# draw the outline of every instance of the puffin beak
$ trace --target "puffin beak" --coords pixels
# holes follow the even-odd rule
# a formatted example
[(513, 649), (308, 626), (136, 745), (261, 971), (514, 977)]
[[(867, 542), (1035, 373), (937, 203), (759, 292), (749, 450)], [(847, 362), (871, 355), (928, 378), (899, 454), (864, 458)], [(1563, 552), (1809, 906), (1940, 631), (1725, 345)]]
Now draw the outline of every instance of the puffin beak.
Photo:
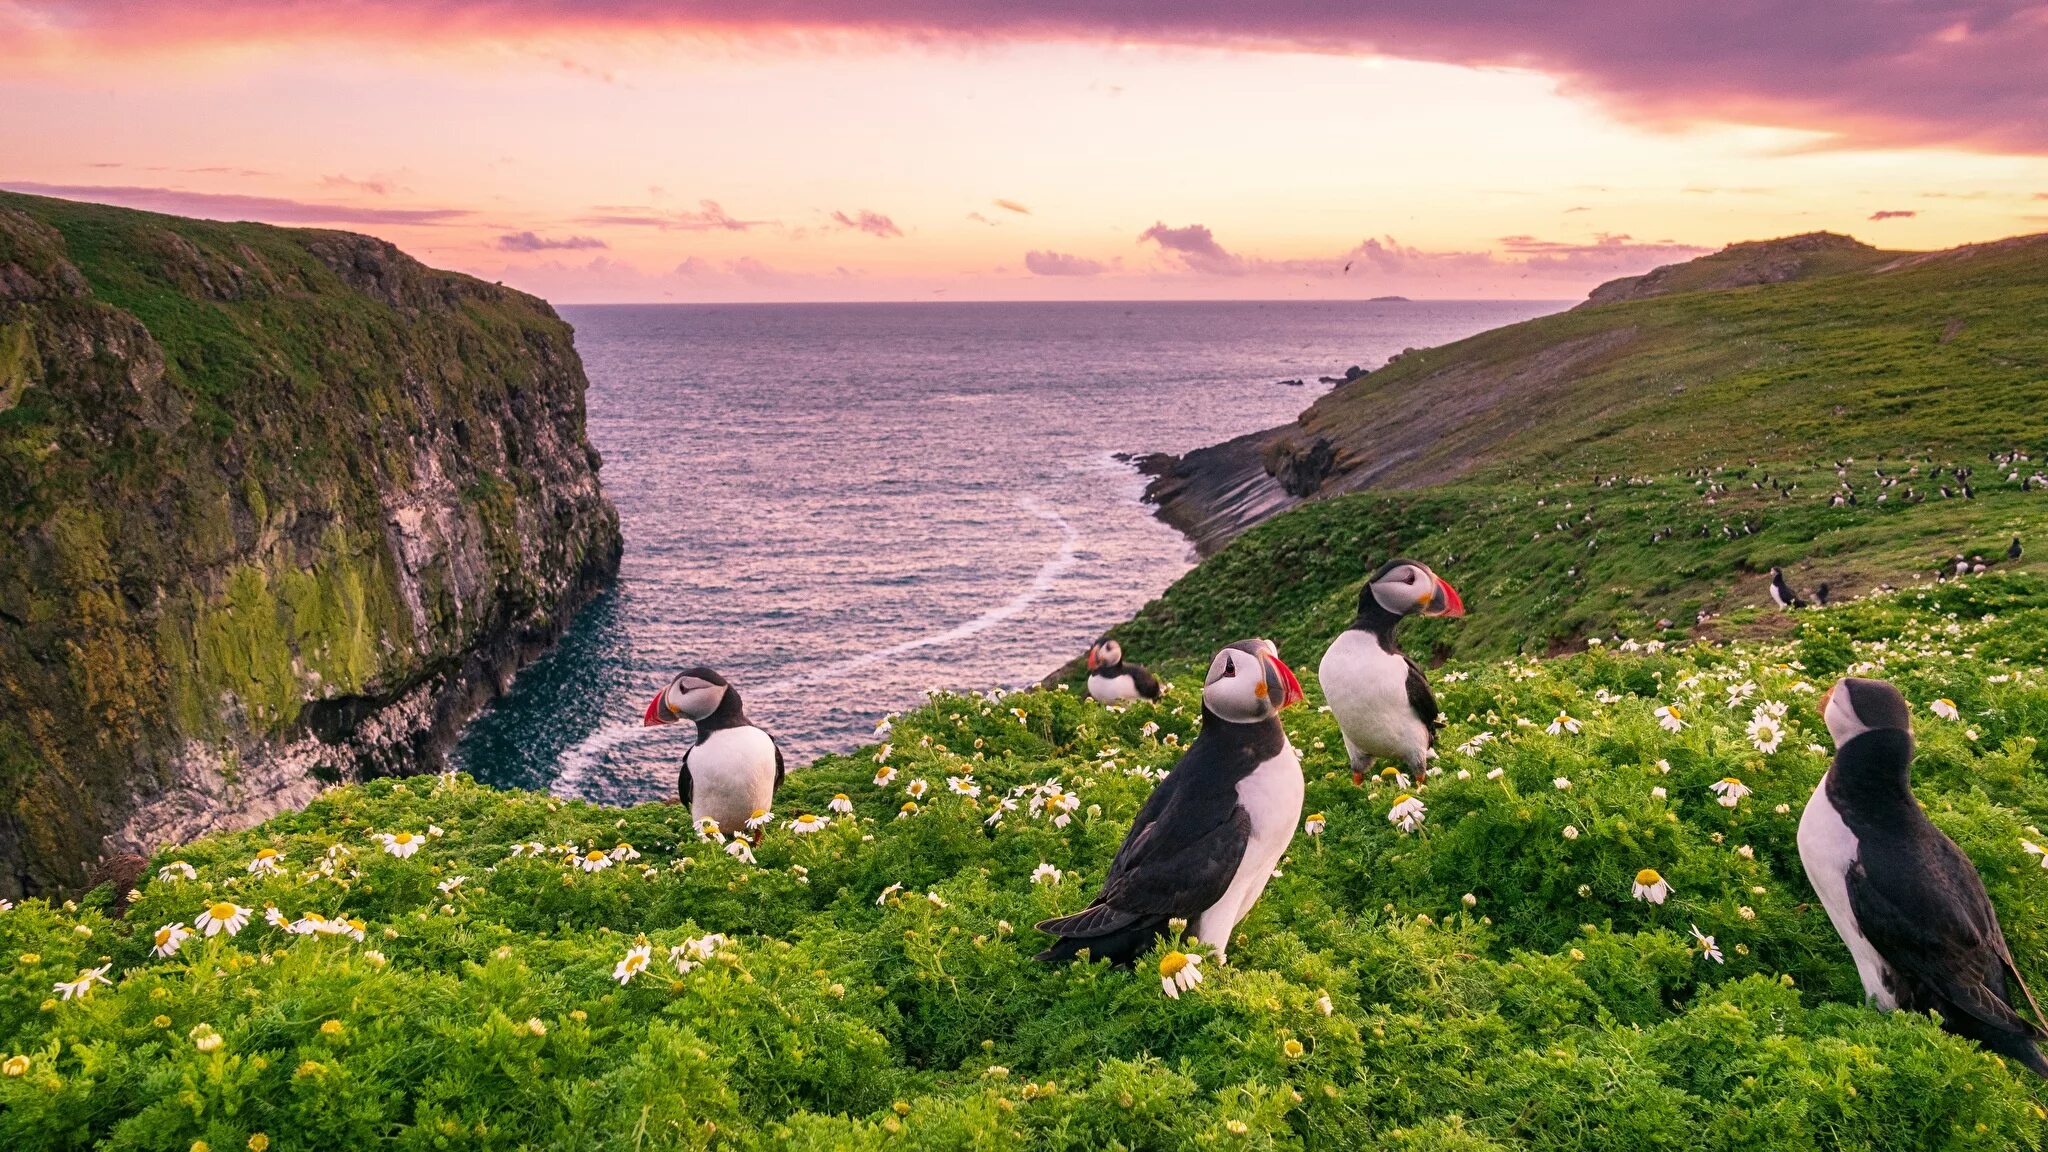
[(1271, 661), (1278, 671), (1283, 685), (1282, 698), (1277, 707), (1282, 709), (1302, 701), (1304, 695), (1297, 679), (1288, 666), (1276, 656), (1271, 656)]
[(1093, 671), (1098, 667), (1099, 659), (1097, 649), (1091, 648), (1087, 655), (1086, 661), (1088, 670)]
[(1429, 616), (1463, 617), (1465, 610), (1460, 595), (1450, 584), (1439, 577), (1435, 577), (1435, 590), (1433, 596), (1425, 605), (1422, 615)]
[(664, 716), (663, 697), (667, 691), (665, 689), (654, 697), (648, 706), (643, 717), (643, 727), (650, 727), (659, 726), (672, 722), (673, 718)]

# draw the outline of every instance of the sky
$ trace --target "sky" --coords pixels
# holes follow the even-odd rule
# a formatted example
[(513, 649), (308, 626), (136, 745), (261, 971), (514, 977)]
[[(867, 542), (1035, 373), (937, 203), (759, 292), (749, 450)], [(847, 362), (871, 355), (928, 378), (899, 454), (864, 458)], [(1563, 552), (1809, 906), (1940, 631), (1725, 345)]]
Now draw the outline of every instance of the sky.
[(319, 4), (248, 0), (0, 0), (0, 187), (181, 214), (371, 232), (423, 259), (570, 303), (642, 301), (1276, 298), (1577, 298), (1597, 283), (1745, 240), (1827, 229), (1889, 248), (1930, 249), (2048, 229), (2048, 5), (1877, 0), (1728, 0), (1715, 6), (1560, 0), (1117, 0), (328, 0)]

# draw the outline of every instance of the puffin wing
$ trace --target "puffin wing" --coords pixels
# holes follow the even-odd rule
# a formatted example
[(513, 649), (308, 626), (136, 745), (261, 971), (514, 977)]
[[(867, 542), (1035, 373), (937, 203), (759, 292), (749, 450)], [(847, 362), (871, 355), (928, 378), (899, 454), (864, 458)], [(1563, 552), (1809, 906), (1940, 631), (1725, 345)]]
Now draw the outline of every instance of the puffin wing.
[(772, 734), (768, 734), (775, 757), (775, 767), (774, 788), (779, 789), (785, 780), (785, 764), (783, 752), (778, 741), (774, 738)]
[(1941, 836), (1923, 867), (1888, 868), (1874, 878), (1861, 861), (1851, 867), (1846, 877), (1848, 896), (1858, 926), (1885, 961), (1992, 1031), (2030, 1037), (2038, 1031), (2010, 1006), (2002, 989), (1992, 988), (1988, 978), (1997, 973), (2000, 985), (2010, 961), (1996, 917), (1972, 864), (1952, 842)]
[(697, 747), (693, 744), (684, 754), (679, 774), (678, 787), (681, 803), (688, 807), (692, 802), (693, 789), (689, 763), (690, 753)]
[(1441, 711), (1430, 685), (1423, 671), (1413, 658), (1404, 655), (1407, 666), (1406, 691), (1410, 706), (1425, 725), (1429, 733), (1429, 745), (1433, 746), (1436, 733), (1441, 724)]
[(1134, 688), (1142, 699), (1156, 700), (1161, 696), (1162, 692), (1160, 683), (1156, 676), (1143, 666), (1132, 664), (1127, 666)]
[(1250, 814), (1241, 806), (1235, 806), (1223, 820), (1189, 819), (1196, 814), (1186, 809), (1164, 814), (1136, 832), (1121, 849), (1104, 888), (1093, 904), (1079, 913), (1042, 922), (1037, 926), (1041, 931), (1060, 936), (1092, 936), (1112, 932), (1149, 917), (1193, 915), (1215, 903), (1229, 889), (1250, 840)]

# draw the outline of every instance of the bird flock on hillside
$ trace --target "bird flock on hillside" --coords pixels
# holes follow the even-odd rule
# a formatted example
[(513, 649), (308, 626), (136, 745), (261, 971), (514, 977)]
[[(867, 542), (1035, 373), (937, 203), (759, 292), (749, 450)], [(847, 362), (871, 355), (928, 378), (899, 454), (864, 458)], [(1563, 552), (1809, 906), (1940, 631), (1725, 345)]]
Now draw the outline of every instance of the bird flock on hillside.
[[(1819, 708), (1837, 752), (1799, 820), (1796, 845), (1809, 880), (1856, 965), (1867, 998), (1881, 1009), (1936, 1012), (1943, 1026), (2048, 1077), (2038, 1042), (2048, 1034), (2012, 1006), (2016, 988), (2039, 1020), (2046, 1020), (2018, 972), (1981, 879), (1966, 855), (1920, 811), (1909, 784), (1914, 745), (1908, 706), (1889, 682), (1847, 676), (1828, 689)], [(1090, 905), (1036, 926), (1054, 940), (1037, 958), (1051, 963), (1092, 958), (1128, 967), (1160, 938), (1179, 933), (1208, 947), (1219, 964), (1303, 822), (1305, 777), (1279, 717), (1304, 694), (1274, 642), (1254, 637), (1216, 651), (1205, 676), (1199, 733), (1142, 804)], [(1361, 587), (1355, 618), (1327, 649), (1317, 671), (1328, 707), (1339, 726), (1357, 785), (1381, 759), (1395, 761), (1403, 787), (1426, 788), (1441, 714), (1425, 671), (1396, 641), (1399, 624), (1413, 616), (1462, 617), (1463, 597), (1426, 564), (1398, 557), (1380, 566)], [(726, 831), (740, 848), (762, 827), (785, 771), (774, 738), (747, 719), (737, 691), (712, 669), (697, 666), (675, 676), (645, 709), (647, 726), (693, 720), (698, 736), (683, 758), (678, 790), (700, 831)], [(1106, 638), (1087, 652), (1087, 692), (1104, 705), (1161, 697), (1161, 682)], [(1175, 949), (1161, 965), (1161, 982), (1173, 996), (1199, 982), (1199, 955)], [(1806, 607), (1774, 567), (1769, 595), (1781, 609)], [(1421, 801), (1404, 794), (1389, 815), (1398, 821), (1404, 803), (1421, 812)], [(1647, 871), (1637, 885), (1653, 890), (1663, 879)]]

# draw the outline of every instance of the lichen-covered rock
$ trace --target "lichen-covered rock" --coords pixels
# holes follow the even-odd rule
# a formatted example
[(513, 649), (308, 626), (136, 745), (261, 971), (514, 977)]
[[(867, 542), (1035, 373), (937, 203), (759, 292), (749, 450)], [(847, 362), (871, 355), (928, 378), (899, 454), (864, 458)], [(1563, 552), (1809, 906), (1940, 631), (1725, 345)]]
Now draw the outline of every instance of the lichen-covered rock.
[(568, 328), (542, 300), (463, 276), (428, 269), (382, 241), (344, 233), (206, 222), (0, 193), (0, 686), (0, 896), (77, 886), (105, 857), (252, 821), (303, 802), (327, 782), (434, 767), (464, 720), (560, 633), (573, 611), (612, 578), (621, 548), (617, 517), (598, 485), (599, 458), (584, 439), (584, 375)]

